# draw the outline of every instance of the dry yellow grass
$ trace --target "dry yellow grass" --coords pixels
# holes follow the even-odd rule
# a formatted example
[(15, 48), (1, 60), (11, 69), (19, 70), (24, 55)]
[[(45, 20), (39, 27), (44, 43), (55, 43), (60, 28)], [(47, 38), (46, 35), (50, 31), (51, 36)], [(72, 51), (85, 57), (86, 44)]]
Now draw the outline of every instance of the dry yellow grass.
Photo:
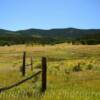
[[(41, 65), (41, 57), (45, 55), (48, 59), (48, 71), (47, 76), (48, 84), (48, 88), (45, 94), (43, 95), (42, 96), (39, 90), (41, 87), (41, 83), (40, 79), (37, 83), (34, 84), (33, 81), (34, 79), (29, 81), (24, 84), (13, 89), (0, 94), (0, 100), (34, 100), (32, 99), (37, 100), (39, 99), (44, 100), (100, 100), (100, 79), (100, 45), (74, 45), (63, 43), (65, 44), (60, 44), (49, 46), (51, 45), (44, 45), (46, 46), (38, 45), (29, 46), (25, 45), (16, 45), (10, 46), (0, 47), (0, 86), (6, 86), (11, 84), (21, 79), (22, 79), (21, 75), (19, 71), (19, 67), (22, 63), (22, 52), (25, 51), (27, 52), (27, 63), (30, 63), (30, 56), (34, 56), (34, 67), (40, 67)], [(80, 62), (81, 68), (82, 66), (82, 71), (77, 72), (73, 72), (73, 67), (77, 66)], [(89, 65), (93, 66), (93, 69), (89, 70), (87, 70), (87, 69)], [(31, 74), (29, 71), (27, 75)], [(92, 78), (94, 80), (88, 80)], [(81, 82), (82, 79), (86, 79), (82, 81)], [(98, 80), (95, 79), (98, 78)]]

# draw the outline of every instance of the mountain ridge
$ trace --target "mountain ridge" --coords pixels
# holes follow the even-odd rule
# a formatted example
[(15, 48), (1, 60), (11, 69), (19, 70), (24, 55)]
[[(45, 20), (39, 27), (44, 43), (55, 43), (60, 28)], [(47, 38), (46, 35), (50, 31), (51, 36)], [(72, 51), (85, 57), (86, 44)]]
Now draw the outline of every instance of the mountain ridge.
[[(100, 42), (99, 37), (100, 39), (100, 29), (85, 29), (69, 28), (59, 28), (44, 30), (46, 29), (36, 29), (33, 28), (24, 30), (13, 31), (2, 29), (0, 29), (0, 43), (6, 44), (10, 43), (11, 44), (19, 44), (32, 43), (47, 44), (53, 44), (65, 42), (77, 42), (84, 43), (81, 41), (94, 40), (95, 40), (95, 43), (99, 43)], [(93, 41), (92, 42), (93, 44)]]

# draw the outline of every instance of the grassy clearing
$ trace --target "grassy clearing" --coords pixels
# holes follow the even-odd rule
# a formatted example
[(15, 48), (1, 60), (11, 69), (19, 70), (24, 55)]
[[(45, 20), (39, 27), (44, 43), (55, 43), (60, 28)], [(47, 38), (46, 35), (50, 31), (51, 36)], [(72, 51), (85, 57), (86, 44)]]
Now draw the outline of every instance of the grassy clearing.
[[(1, 93), (0, 96), (0, 100), (34, 100), (62, 100), (99, 100), (100, 98), (100, 45), (90, 45), (92, 46), (84, 45), (86, 46), (81, 45), (77, 45), (59, 44), (60, 45), (48, 46), (49, 45), (43, 46), (39, 45), (29, 46), (21, 45), (6, 47), (0, 47), (0, 87), (8, 86), (9, 85), (17, 82), (23, 79), (20, 72), (20, 67), (22, 64), (22, 53), (23, 51), (27, 51), (27, 64), (31, 63), (30, 62), (30, 56), (33, 55), (34, 61), (33, 59), (34, 66), (34, 70), (35, 72), (36, 68), (41, 68), (41, 58), (42, 56), (46, 56), (48, 60), (48, 71), (47, 76), (48, 84), (48, 88), (45, 94), (41, 94), (40, 90), (41, 88), (41, 76), (36, 77), (21, 85), (12, 89)], [(26, 77), (34, 73), (30, 71), (31, 68), (27, 68), (27, 73)], [(80, 65), (79, 67), (80, 71), (73, 71), (73, 68), (78, 67), (76, 66)], [(16, 54), (14, 53), (17, 52)]]

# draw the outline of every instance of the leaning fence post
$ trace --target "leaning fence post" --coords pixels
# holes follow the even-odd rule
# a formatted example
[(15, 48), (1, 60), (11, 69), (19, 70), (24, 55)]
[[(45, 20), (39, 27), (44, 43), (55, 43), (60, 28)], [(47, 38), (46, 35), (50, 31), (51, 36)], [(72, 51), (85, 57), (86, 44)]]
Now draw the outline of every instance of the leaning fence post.
[(24, 52), (23, 55), (23, 59), (22, 72), (22, 76), (25, 76), (25, 70), (26, 58), (26, 52)]
[(31, 55), (31, 69), (33, 72), (33, 57)]
[(46, 57), (42, 57), (42, 92), (45, 92), (46, 88), (47, 83), (46, 85), (46, 79), (47, 67), (47, 61)]

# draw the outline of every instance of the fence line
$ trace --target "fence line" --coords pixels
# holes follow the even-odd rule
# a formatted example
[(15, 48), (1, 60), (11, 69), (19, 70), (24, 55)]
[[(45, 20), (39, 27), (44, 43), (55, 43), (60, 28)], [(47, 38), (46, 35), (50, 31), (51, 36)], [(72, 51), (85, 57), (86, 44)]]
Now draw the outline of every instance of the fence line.
[[(0, 88), (0, 92), (1, 92), (14, 88), (12, 87), (20, 86), (18, 85), (22, 84), (27, 81), (36, 76), (42, 72), (42, 83), (41, 81), (42, 89), (41, 88), (42, 92), (45, 92), (47, 88), (47, 58), (46, 57), (42, 57), (41, 61), (42, 71), (38, 71), (38, 72), (22, 80), (16, 83), (6, 87)], [(26, 64), (26, 52), (23, 52), (22, 60), (22, 64), (21, 69), (22, 76), (25, 76), (26, 72), (26, 67), (30, 66), (31, 71), (35, 70), (33, 68), (33, 58), (31, 55), (30, 60), (30, 64)], [(100, 80), (99, 76), (98, 78), (93, 79), (95, 78), (88, 78), (84, 79), (86, 78), (80, 79), (71, 79), (71, 78), (66, 81), (73, 82), (87, 81), (92, 80)], [(53, 58), (49, 58), (48, 60), (53, 60), (56, 58), (51, 59)], [(57, 59), (60, 60), (62, 59)]]
[(0, 51), (0, 55), (5, 54), (22, 54), (24, 52), (3, 52), (1, 53)]
[(24, 79), (10, 86), (6, 87), (0, 88), (0, 92), (2, 92), (8, 90), (12, 88), (20, 85), (25, 82), (38, 75), (42, 72), (40, 71), (32, 75), (31, 76)]
[[(29, 77), (27, 77), (27, 78), (16, 83), (12, 85), (6, 87), (0, 88), (0, 92), (2, 92), (6, 90), (8, 90), (21, 84), (34, 77), (42, 72), (42, 76), (41, 74), (42, 78), (42, 83), (41, 81), (42, 85), (42, 89), (41, 87), (42, 92), (45, 92), (47, 85), (47, 84), (46, 80), (47, 82), (46, 78), (47, 66), (47, 61), (46, 57), (42, 57), (42, 61), (41, 59), (42, 65), (41, 64), (42, 68), (42, 71), (40, 71), (34, 74)], [(33, 58), (31, 55), (30, 64), (26, 64), (26, 53), (24, 50), (22, 58), (22, 66), (20, 66), (21, 70), (22, 76), (25, 76), (26, 72), (26, 65), (28, 67), (29, 65), (32, 72), (33, 70)]]

